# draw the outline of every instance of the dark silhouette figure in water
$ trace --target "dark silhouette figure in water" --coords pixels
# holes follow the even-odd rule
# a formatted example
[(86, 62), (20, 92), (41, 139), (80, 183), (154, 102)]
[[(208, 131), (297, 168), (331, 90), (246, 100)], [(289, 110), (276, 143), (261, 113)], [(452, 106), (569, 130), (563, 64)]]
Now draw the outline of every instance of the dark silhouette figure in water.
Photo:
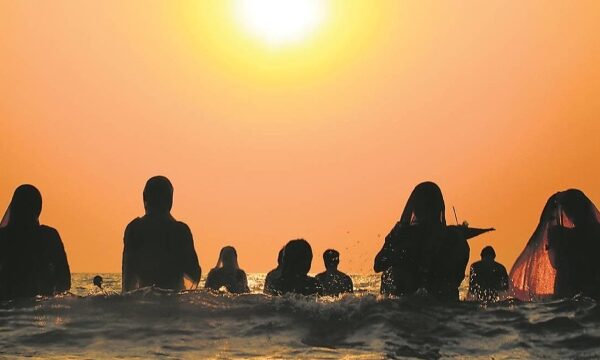
[(297, 239), (289, 242), (285, 247), (282, 261), (281, 272), (281, 276), (273, 280), (272, 286), (273, 294), (278, 295), (289, 293), (294, 293), (304, 295), (311, 295), (320, 293), (322, 290), (319, 282), (314, 278), (307, 275), (310, 269), (313, 255), (311, 247), (307, 241), (303, 239)]
[(331, 296), (337, 296), (343, 293), (353, 292), (353, 283), (351, 277), (337, 269), (339, 264), (339, 252), (332, 249), (328, 249), (323, 253), (323, 258), (326, 269), (326, 271), (317, 275), (316, 278), (320, 283), (322, 287), (322, 295)]
[(143, 194), (145, 215), (130, 222), (125, 231), (122, 271), (123, 275), (123, 291), (128, 291), (152, 285), (162, 288), (180, 290), (184, 289), (184, 277), (191, 282), (194, 289), (200, 280), (201, 272), (194, 246), (192, 234), (188, 226), (184, 223), (176, 220), (170, 213), (173, 201), (173, 186), (167, 178), (162, 176), (156, 176), (147, 181)]
[(246, 293), (250, 292), (248, 285), (246, 273), (239, 268), (236, 249), (230, 246), (227, 246), (221, 249), (219, 258), (217, 264), (208, 274), (205, 285), (206, 288), (218, 291), (221, 287), (225, 287), (230, 293)]
[(282, 264), (283, 262), (284, 248), (281, 248), (278, 254), (277, 262), (278, 264), (276, 268), (268, 272), (266, 276), (265, 281), (263, 292), (266, 294), (275, 295), (277, 292), (273, 287), (277, 280), (281, 276)]
[(476, 262), (471, 265), (469, 279), (469, 294), (479, 301), (493, 301), (497, 299), (499, 292), (508, 290), (509, 286), (509, 282), (507, 271), (503, 265), (495, 261), (496, 253), (492, 246), (486, 246), (481, 253), (481, 260)]
[(96, 275), (93, 279), (93, 285), (94, 285), (100, 289), (102, 289), (103, 279), (100, 275)]
[(29, 297), (37, 295), (50, 295), (67, 291), (71, 285), (71, 278), (69, 266), (63, 244), (58, 232), (54, 228), (38, 223), (42, 208), (42, 198), (38, 189), (31, 185), (21, 185), (15, 191), (8, 209), (0, 225), (0, 299), (11, 299), (19, 297)]
[(415, 187), (408, 200), (400, 220), (386, 237), (384, 246), (375, 258), (374, 267), (375, 272), (383, 272), (381, 290), (385, 294), (402, 295), (411, 294), (422, 288), (430, 294), (440, 299), (458, 300), (458, 288), (465, 276), (465, 272), (469, 257), (468, 239), (494, 229), (478, 229), (461, 226), (447, 226), (445, 218), (445, 206), (441, 190), (437, 185), (431, 182), (424, 182)]
[(591, 201), (580, 190), (572, 189), (565, 191), (559, 192), (550, 197), (542, 213), (539, 224), (523, 251), (511, 269), (510, 276), (515, 296), (524, 300), (546, 296), (571, 297), (577, 294), (582, 294), (598, 298), (600, 294), (600, 264), (597, 259), (600, 254), (600, 213)]

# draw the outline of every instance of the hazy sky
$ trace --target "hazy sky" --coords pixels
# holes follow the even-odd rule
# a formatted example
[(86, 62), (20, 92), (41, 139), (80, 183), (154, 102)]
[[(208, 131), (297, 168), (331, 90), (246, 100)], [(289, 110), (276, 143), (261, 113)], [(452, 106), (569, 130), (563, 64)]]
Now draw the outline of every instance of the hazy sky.
[(245, 31), (233, 15), (236, 1), (54, 1), (0, 1), (0, 212), (7, 206), (15, 188), (22, 183), (36, 184), (45, 198), (41, 221), (60, 230), (73, 272), (120, 271), (123, 231), (128, 221), (143, 214), (142, 191), (146, 179), (157, 174), (169, 176), (175, 187), (174, 216), (190, 225), (204, 272), (215, 265), (220, 247), (233, 244), (238, 250), (240, 265), (248, 271), (266, 271), (275, 266), (278, 249), (288, 240), (303, 236), (314, 246), (313, 272), (323, 269), (321, 253), (330, 246), (341, 251), (341, 268), (350, 272), (371, 272), (374, 256), (402, 210), (413, 187), (423, 180), (438, 182), (446, 199), (448, 223), (453, 223), (452, 205), (472, 226), (497, 227), (497, 232), (471, 240), (471, 261), (477, 260), (483, 245), (495, 245), (500, 260), (510, 267), (533, 232), (547, 198), (558, 190), (579, 187), (596, 203), (600, 202), (600, 36), (600, 1), (591, 1), (326, 1), (327, 13), (321, 27), (303, 41), (274, 49)]

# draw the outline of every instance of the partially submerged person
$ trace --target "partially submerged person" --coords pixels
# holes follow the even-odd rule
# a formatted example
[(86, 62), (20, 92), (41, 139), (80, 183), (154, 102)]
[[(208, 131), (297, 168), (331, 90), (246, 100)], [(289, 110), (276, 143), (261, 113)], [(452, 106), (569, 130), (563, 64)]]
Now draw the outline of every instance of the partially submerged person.
[(332, 296), (337, 296), (343, 293), (348, 293), (353, 292), (353, 283), (351, 277), (337, 269), (339, 264), (339, 257), (340, 255), (338, 251), (332, 249), (328, 249), (323, 254), (323, 258), (326, 269), (326, 271), (317, 275), (316, 278), (320, 283), (322, 287), (321, 295)]
[(96, 275), (93, 279), (93, 285), (100, 289), (102, 289), (103, 279), (100, 275)]
[(374, 263), (374, 272), (383, 272), (381, 290), (383, 294), (406, 295), (423, 290), (439, 299), (458, 300), (458, 289), (464, 277), (470, 250), (467, 239), (492, 230), (469, 228), (465, 225), (461, 226), (447, 226), (445, 218), (445, 205), (441, 190), (435, 183), (425, 182), (416, 186), (408, 200), (400, 220), (386, 237), (384, 245), (376, 257)]
[(523, 300), (552, 296), (561, 297), (571, 297), (577, 294), (582, 294), (598, 298), (600, 294), (600, 264), (597, 259), (600, 254), (600, 212), (584, 193), (576, 189), (572, 189), (551, 195), (544, 208), (538, 226), (511, 270), (510, 274), (514, 295)]
[(165, 289), (184, 290), (184, 278), (192, 283), (192, 288), (196, 287), (200, 279), (201, 271), (194, 246), (192, 234), (188, 226), (184, 223), (176, 220), (170, 213), (173, 201), (173, 187), (168, 179), (162, 176), (156, 176), (147, 181), (143, 194), (145, 215), (130, 222), (125, 231), (122, 270), (123, 275), (122, 282), (123, 292), (149, 286), (155, 286)]
[(238, 294), (250, 292), (246, 274), (243, 270), (239, 268), (236, 249), (230, 246), (227, 246), (221, 249), (217, 264), (208, 274), (205, 284), (205, 288), (211, 289), (217, 291), (223, 287), (225, 287), (227, 291)]
[(508, 290), (509, 286), (508, 274), (505, 267), (501, 264), (495, 261), (496, 253), (492, 246), (485, 246), (481, 252), (481, 260), (476, 262), (471, 265), (469, 279), (469, 295), (479, 301), (493, 301), (498, 299), (500, 292)]
[(282, 264), (283, 262), (284, 248), (281, 248), (278, 254), (277, 263), (278, 263), (276, 268), (268, 272), (265, 278), (265, 280), (263, 292), (266, 294), (272, 295), (276, 294), (276, 290), (273, 287), (277, 280), (281, 275)]
[(40, 295), (49, 295), (69, 291), (71, 284), (71, 276), (69, 266), (63, 244), (59, 234), (54, 228), (44, 225), (40, 225), (39, 218), (42, 208), (42, 197), (38, 189), (31, 185), (21, 185), (15, 191), (8, 209), (0, 224), (0, 299), (10, 299)]
[(288, 293), (292, 293), (304, 295), (313, 295), (321, 292), (321, 287), (319, 282), (313, 277), (307, 275), (310, 269), (313, 255), (311, 247), (307, 241), (303, 239), (298, 239), (288, 242), (284, 249), (281, 271), (281, 276), (273, 280), (272, 289), (274, 295), (280, 295)]

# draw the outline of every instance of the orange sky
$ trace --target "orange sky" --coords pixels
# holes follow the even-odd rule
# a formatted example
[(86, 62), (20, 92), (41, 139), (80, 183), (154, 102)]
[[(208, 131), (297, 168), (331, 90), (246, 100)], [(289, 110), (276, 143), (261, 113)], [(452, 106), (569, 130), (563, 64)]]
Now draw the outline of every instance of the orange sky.
[(120, 271), (123, 229), (130, 220), (143, 213), (142, 190), (146, 179), (159, 173), (170, 177), (175, 187), (174, 216), (190, 225), (204, 272), (214, 265), (222, 245), (236, 246), (241, 266), (248, 271), (266, 271), (274, 266), (278, 249), (288, 240), (303, 236), (311, 242), (315, 256), (312, 271), (322, 270), (321, 253), (330, 246), (341, 251), (341, 270), (368, 273), (384, 237), (399, 217), (409, 193), (420, 181), (431, 180), (441, 185), (446, 201), (448, 223), (453, 222), (452, 205), (473, 226), (495, 226), (499, 231), (471, 240), (471, 261), (477, 260), (483, 245), (494, 244), (500, 261), (510, 267), (533, 231), (547, 197), (559, 190), (577, 186), (600, 206), (600, 65), (600, 1), (448, 1), (329, 1), (329, 17), (324, 26), (303, 43), (281, 49), (268, 48), (241, 31), (231, 15), (229, 1), (60, 1), (0, 1), (0, 206), (7, 206), (15, 187), (22, 183), (36, 184), (44, 196), (43, 223), (56, 227), (62, 236), (73, 272)]

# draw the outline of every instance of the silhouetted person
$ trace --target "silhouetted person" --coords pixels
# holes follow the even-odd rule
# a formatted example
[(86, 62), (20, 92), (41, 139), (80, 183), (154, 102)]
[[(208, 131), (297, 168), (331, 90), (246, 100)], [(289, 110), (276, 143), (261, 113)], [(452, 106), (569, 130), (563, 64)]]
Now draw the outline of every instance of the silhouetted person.
[(546, 296), (569, 297), (580, 293), (597, 298), (600, 294), (600, 263), (598, 259), (600, 255), (600, 214), (592, 202), (580, 190), (572, 189), (565, 191), (559, 192), (550, 197), (545, 206), (538, 226), (511, 270), (510, 275), (515, 296), (524, 300)]
[(103, 279), (100, 275), (96, 275), (93, 279), (93, 285), (94, 285), (100, 289), (102, 289)]
[(250, 292), (248, 285), (246, 273), (239, 268), (236, 249), (230, 246), (227, 246), (221, 249), (219, 259), (215, 268), (211, 269), (207, 277), (205, 285), (206, 288), (218, 291), (221, 287), (225, 287), (230, 293), (246, 293)]
[(175, 220), (170, 213), (173, 201), (173, 187), (168, 179), (162, 176), (156, 176), (147, 181), (143, 194), (145, 213), (143, 217), (134, 219), (125, 229), (122, 271), (123, 291), (128, 291), (147, 286), (155, 286), (166, 289), (184, 290), (184, 277), (193, 283), (192, 287), (196, 287), (200, 279), (201, 272), (194, 246), (192, 234), (189, 228), (185, 223)]
[(20, 297), (29, 297), (37, 295), (51, 295), (69, 290), (71, 285), (71, 278), (69, 266), (63, 244), (58, 232), (53, 228), (39, 224), (39, 218), (42, 208), (42, 198), (38, 189), (31, 185), (21, 185), (15, 191), (8, 209), (0, 225), (0, 298), (9, 299)]
[(281, 275), (282, 264), (283, 262), (284, 248), (281, 248), (278, 254), (277, 264), (278, 263), (276, 268), (267, 273), (265, 280), (263, 292), (266, 294), (275, 295), (276, 291), (273, 287), (276, 281)]
[(442, 299), (458, 300), (458, 288), (464, 278), (469, 256), (469, 247), (467, 239), (494, 229), (477, 229), (464, 226), (447, 226), (445, 218), (445, 205), (440, 188), (432, 182), (425, 182), (416, 186), (408, 200), (400, 220), (386, 237), (384, 246), (375, 258), (374, 267), (375, 272), (383, 272), (382, 279), (381, 292), (386, 294), (401, 295), (414, 293), (419, 289), (424, 289), (430, 294)]
[(353, 292), (353, 283), (350, 277), (337, 269), (339, 264), (339, 252), (330, 248), (323, 253), (323, 258), (326, 269), (326, 271), (317, 275), (316, 278), (320, 283), (322, 287), (322, 295), (331, 296), (337, 296), (343, 293)]
[(321, 287), (319, 282), (314, 278), (307, 275), (310, 269), (313, 255), (311, 247), (307, 241), (303, 239), (297, 239), (291, 241), (285, 246), (282, 263), (281, 276), (273, 281), (272, 288), (274, 294), (279, 295), (290, 293), (294, 293), (304, 295), (311, 295), (321, 293)]
[(481, 260), (476, 262), (471, 265), (469, 279), (469, 293), (475, 298), (480, 301), (492, 301), (497, 299), (499, 292), (508, 290), (509, 286), (507, 271), (503, 265), (495, 261), (496, 254), (492, 246), (486, 246), (481, 252)]
[(571, 296), (581, 293), (585, 295), (597, 297), (600, 293), (600, 214), (592, 202), (586, 197), (584, 193), (578, 190), (571, 189), (563, 192), (558, 196), (559, 207), (562, 212), (557, 224), (550, 227), (548, 236), (550, 259), (556, 270), (555, 294), (562, 297)]

